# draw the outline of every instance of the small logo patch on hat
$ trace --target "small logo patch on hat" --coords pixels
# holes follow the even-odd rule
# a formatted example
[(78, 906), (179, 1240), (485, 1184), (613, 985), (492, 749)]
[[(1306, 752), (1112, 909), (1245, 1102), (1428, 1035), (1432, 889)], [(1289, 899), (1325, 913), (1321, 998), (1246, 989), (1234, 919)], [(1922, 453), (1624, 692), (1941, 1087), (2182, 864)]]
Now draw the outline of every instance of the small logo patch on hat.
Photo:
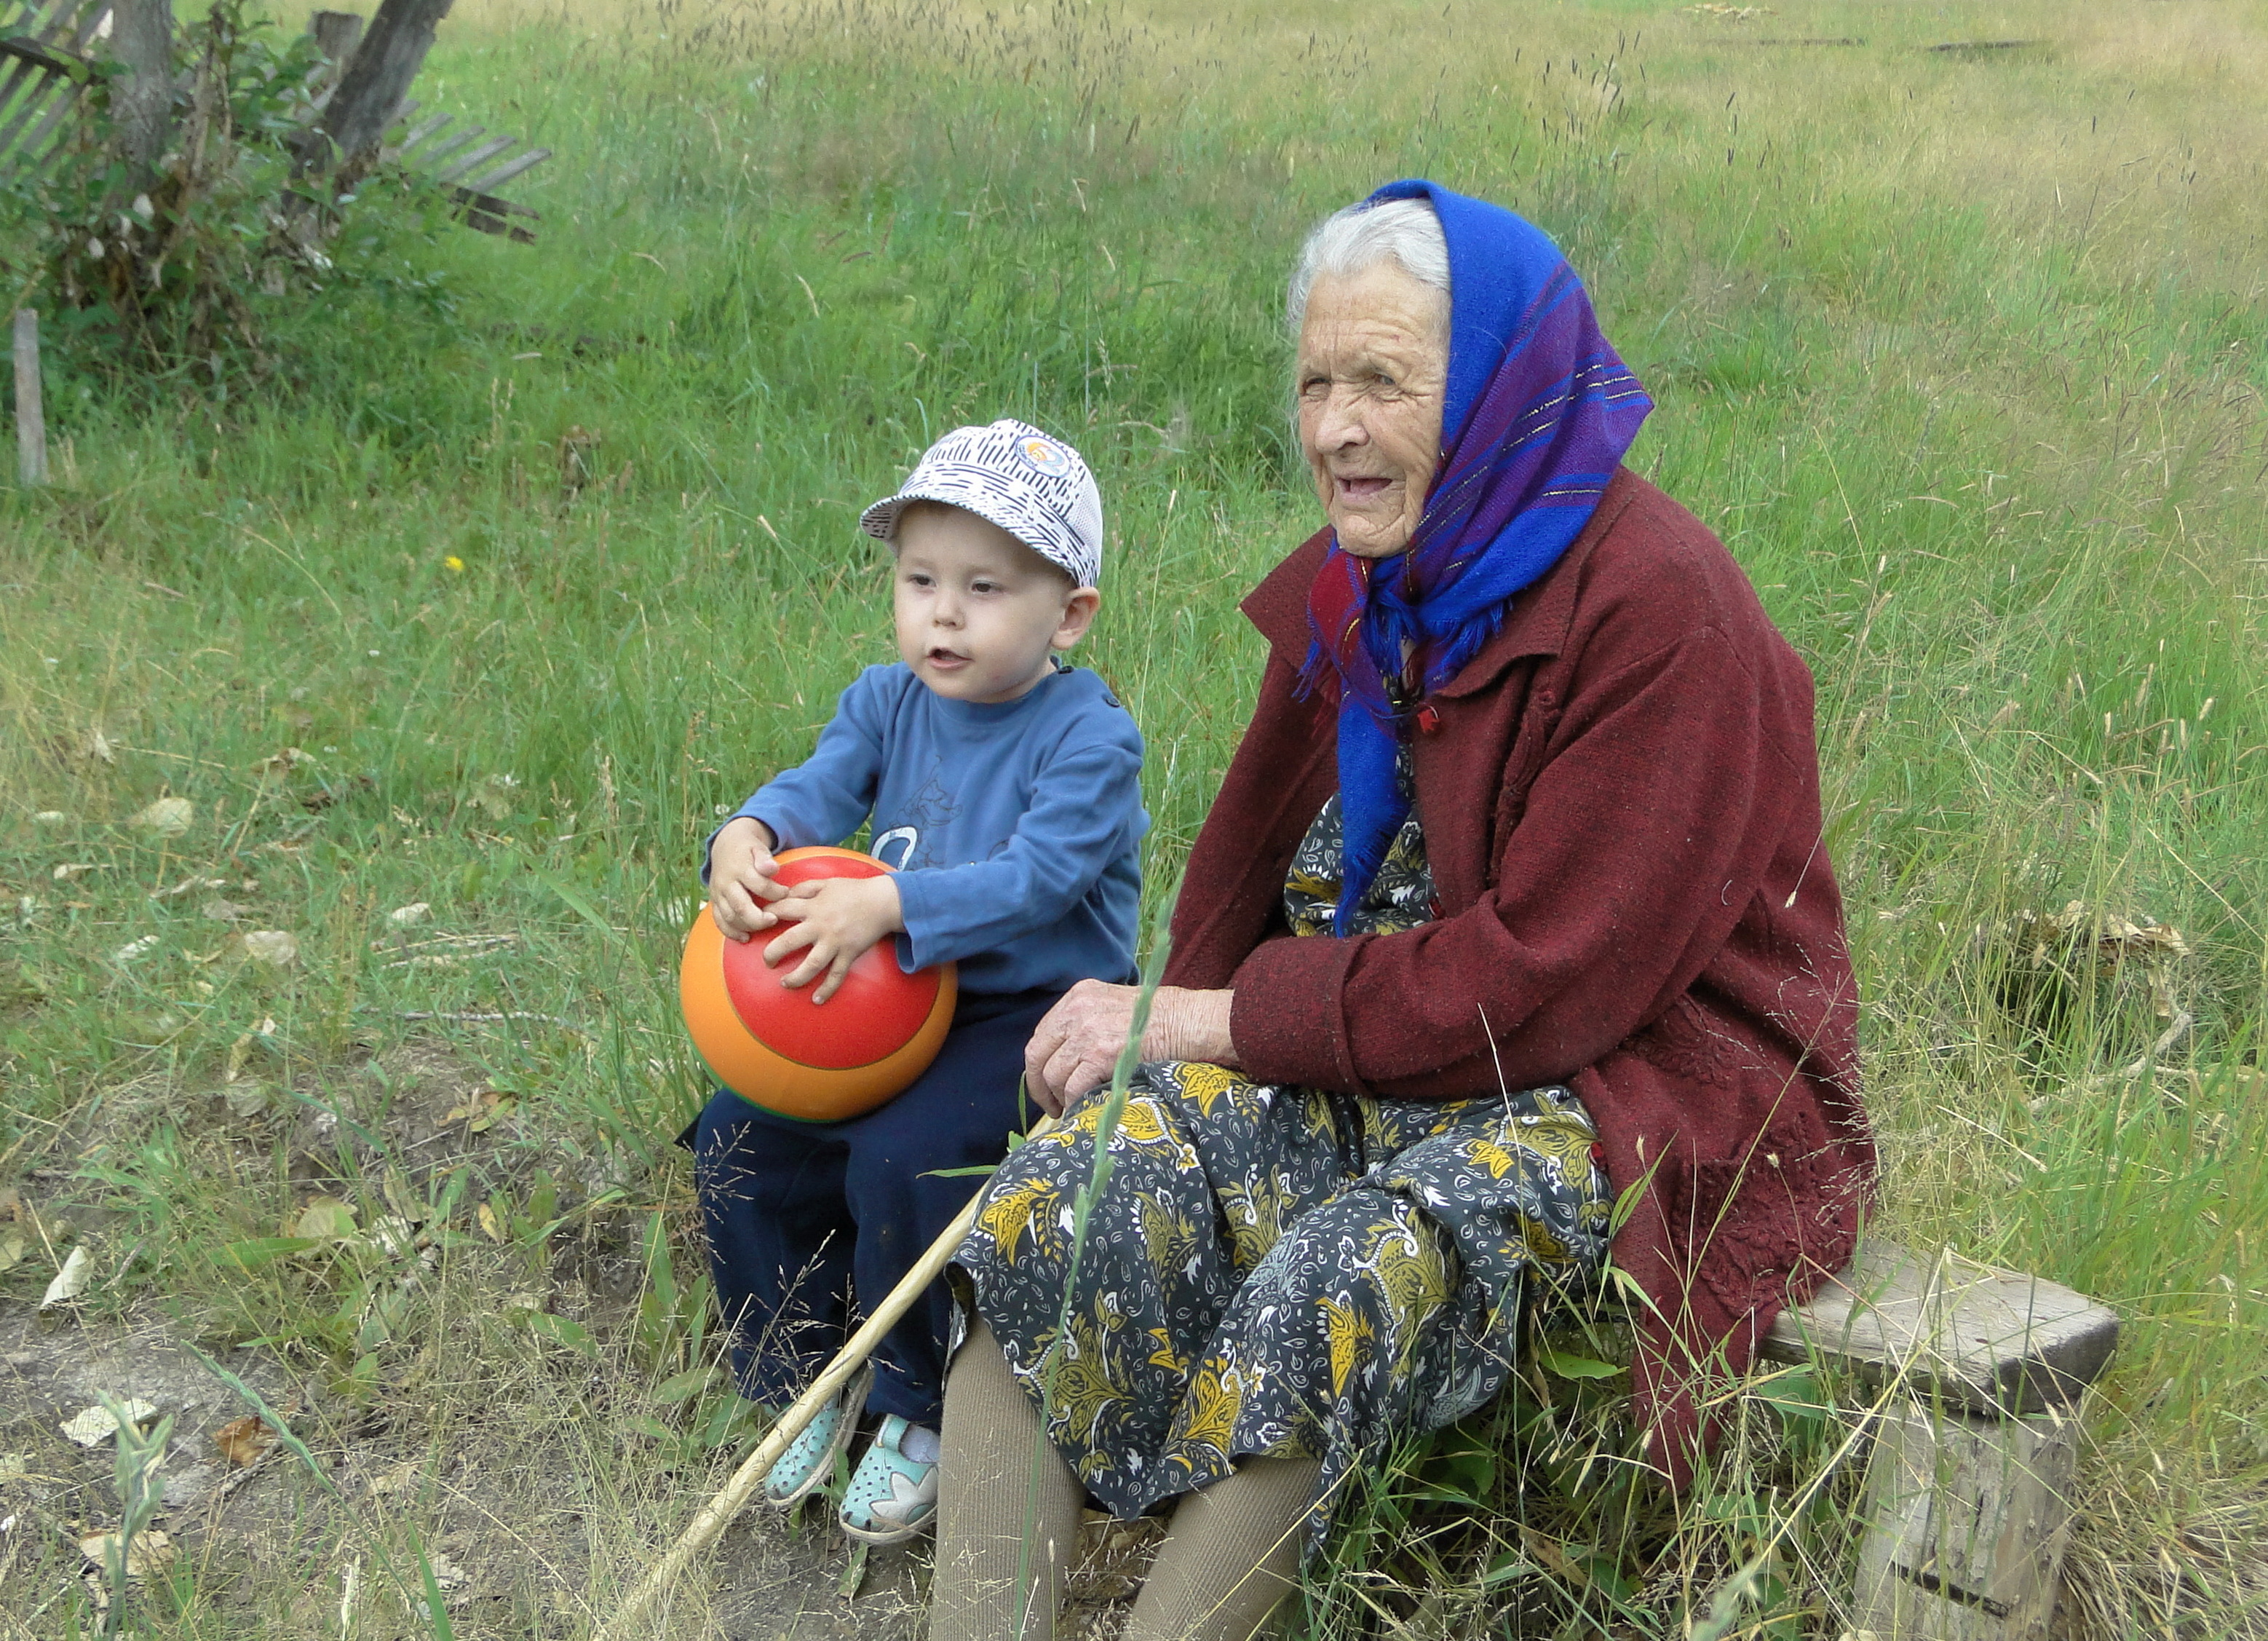
[(1015, 447), (1017, 453), (1027, 464), (1042, 475), (1052, 477), (1064, 477), (1071, 471), (1071, 459), (1068, 452), (1050, 440), (1036, 437), (1027, 437), (1017, 441)]

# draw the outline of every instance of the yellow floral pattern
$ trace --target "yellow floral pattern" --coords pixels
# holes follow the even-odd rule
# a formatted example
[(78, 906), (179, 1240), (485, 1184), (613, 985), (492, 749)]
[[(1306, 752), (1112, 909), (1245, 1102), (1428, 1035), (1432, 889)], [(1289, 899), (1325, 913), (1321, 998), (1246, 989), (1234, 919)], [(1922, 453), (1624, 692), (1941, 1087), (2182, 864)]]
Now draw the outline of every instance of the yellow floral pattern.
[[(1308, 1543), (1319, 1543), (1339, 1481), (1397, 1435), (1452, 1423), (1494, 1395), (1512, 1368), (1527, 1307), (1593, 1278), (1605, 1257), (1610, 1197), (1590, 1120), (1572, 1090), (1557, 1086), (1454, 1102), (1393, 1101), (1255, 1083), (1222, 1066), (1167, 1061), (1141, 1066), (1109, 1142), (1112, 1172), (1088, 1227), (1074, 1291), (1065, 1304), (1075, 1205), (1093, 1171), (1101, 1102), (1090, 1100), (1063, 1129), (1016, 1150), (997, 1173), (958, 1261), (1012, 1369), (1043, 1410), (1049, 1432), (1096, 1501), (1123, 1519), (1224, 1476), (1247, 1455), (1313, 1455), (1324, 1460)], [(1396, 841), (1357, 920), (1366, 933), (1414, 927), (1430, 914), (1431, 882), (1415, 817)], [(1286, 886), (1286, 912), (1300, 934), (1327, 935), (1336, 894), (1337, 811), (1334, 800), (1304, 841)]]
[(1564, 1087), (1441, 1104), (1370, 1100), (1275, 1087), (1264, 1100), (1222, 1098), (1219, 1068), (1160, 1061), (1142, 1067), (1126, 1108), (1142, 1118), (1113, 1135), (1111, 1183), (1094, 1209), (1067, 1319), (1063, 1301), (1074, 1203), (1093, 1167), (1093, 1127), (1081, 1145), (1027, 1144), (1004, 1164), (958, 1260), (1012, 1368), (1044, 1409), (1051, 1436), (1095, 1499), (1123, 1519), (1226, 1475), (1247, 1454), (1322, 1456), (1325, 1489), (1395, 1433), (1450, 1423), (1495, 1394), (1513, 1363), (1526, 1305), (1591, 1277), (1604, 1255), (1609, 1198), (1588, 1116)]

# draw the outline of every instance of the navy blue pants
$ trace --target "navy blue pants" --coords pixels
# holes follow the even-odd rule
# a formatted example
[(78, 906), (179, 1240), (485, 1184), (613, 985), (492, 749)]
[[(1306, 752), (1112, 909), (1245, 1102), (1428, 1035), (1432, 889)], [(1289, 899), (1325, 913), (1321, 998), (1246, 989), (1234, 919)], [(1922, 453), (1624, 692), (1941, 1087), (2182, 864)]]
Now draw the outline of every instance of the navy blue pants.
[[(934, 1171), (998, 1164), (1027, 1114), (1019, 1098), (1025, 1048), (1039, 1020), (1062, 994), (1053, 989), (1003, 995), (963, 995), (937, 1060), (909, 1089), (870, 1113), (836, 1123), (807, 1123), (776, 1115), (720, 1090), (694, 1126), (696, 1185), (712, 1275), (741, 1394), (782, 1407), (806, 1387), (845, 1340), (857, 1304), (883, 1299), (983, 1185), (978, 1177), (936, 1177)], [(943, 1280), (887, 1334), (875, 1357), (876, 1379), (867, 1408), (936, 1428), (941, 1416), (944, 1364), (953, 1301)]]

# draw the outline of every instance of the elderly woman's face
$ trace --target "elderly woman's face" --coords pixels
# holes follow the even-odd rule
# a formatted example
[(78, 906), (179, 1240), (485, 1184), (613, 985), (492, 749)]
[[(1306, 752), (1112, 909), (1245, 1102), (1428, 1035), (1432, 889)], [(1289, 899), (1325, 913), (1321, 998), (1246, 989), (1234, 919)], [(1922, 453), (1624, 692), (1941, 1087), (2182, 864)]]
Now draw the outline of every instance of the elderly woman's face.
[(1311, 287), (1299, 342), (1297, 369), (1300, 438), (1321, 499), (1344, 551), (1369, 559), (1388, 558), (1408, 548), (1423, 513), (1440, 458), (1447, 359), (1449, 299), (1386, 260), (1348, 277), (1320, 276)]

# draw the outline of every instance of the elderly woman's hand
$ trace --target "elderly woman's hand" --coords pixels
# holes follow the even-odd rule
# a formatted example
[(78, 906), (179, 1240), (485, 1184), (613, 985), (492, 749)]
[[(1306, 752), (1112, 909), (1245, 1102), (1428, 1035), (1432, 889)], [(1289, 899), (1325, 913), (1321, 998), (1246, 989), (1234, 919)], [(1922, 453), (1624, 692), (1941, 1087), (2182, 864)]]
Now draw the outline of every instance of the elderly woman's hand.
[[(1138, 988), (1086, 979), (1074, 986), (1041, 1021), (1026, 1049), (1026, 1082), (1030, 1097), (1050, 1116), (1061, 1115), (1076, 1099), (1108, 1082), (1130, 1030)], [(1232, 991), (1160, 987), (1154, 995), (1140, 1051), (1143, 1060), (1189, 1060), (1233, 1067), (1239, 1064), (1229, 1033)]]

